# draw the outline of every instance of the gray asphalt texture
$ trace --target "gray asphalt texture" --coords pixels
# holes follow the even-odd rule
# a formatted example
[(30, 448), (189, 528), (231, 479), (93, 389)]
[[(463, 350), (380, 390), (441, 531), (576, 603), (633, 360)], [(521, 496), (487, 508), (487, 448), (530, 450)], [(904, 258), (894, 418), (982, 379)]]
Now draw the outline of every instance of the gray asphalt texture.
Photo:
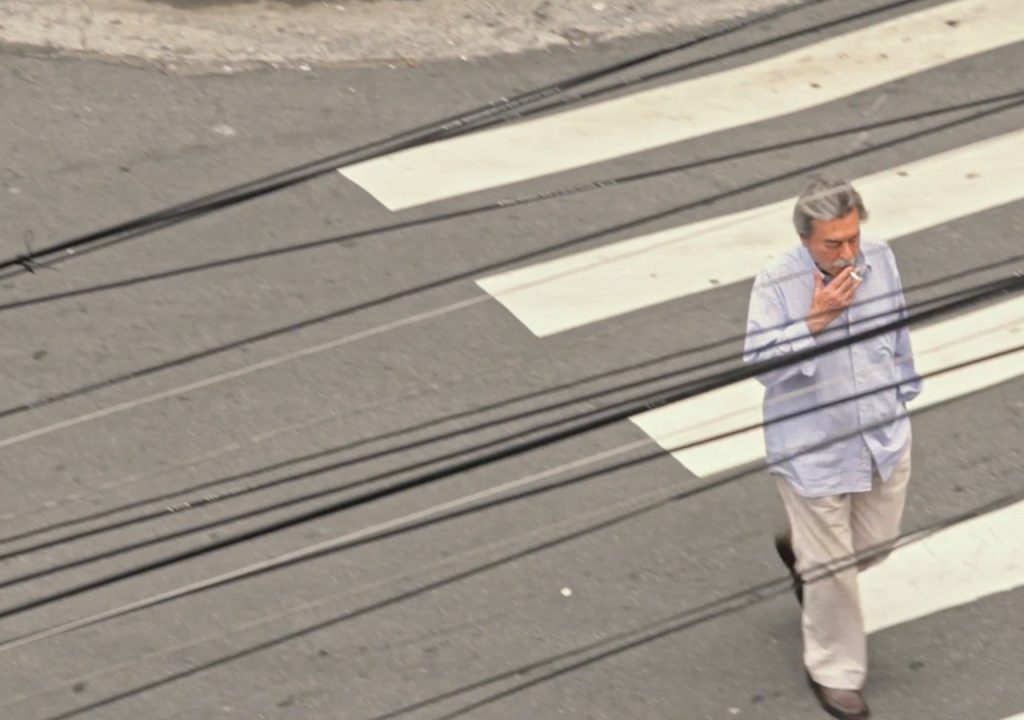
[[(0, 717), (7, 718), (345, 718), (642, 718), (787, 720), (824, 717), (805, 685), (800, 665), (798, 608), (788, 592), (711, 619), (700, 607), (784, 575), (769, 541), (784, 519), (771, 479), (761, 472), (600, 529), (586, 529), (631, 508), (643, 493), (702, 485), (669, 456), (422, 529), (334, 554), (0, 655)], [(1, 285), (2, 408), (11, 408), (322, 315), (333, 318), (2, 419), (0, 438), (7, 438), (481, 295), (468, 278), (346, 313), (345, 309), (560, 244), (551, 256), (788, 197), (806, 179), (804, 173), (614, 234), (599, 230), (832, 158), (831, 171), (854, 177), (1019, 128), (1024, 120), (1020, 107), (844, 161), (849, 149), (924, 130), (975, 110), (719, 163), (659, 179), (103, 290), (96, 286), (349, 233), (492, 200), (765, 145), (1018, 90), (1024, 47), (1014, 45), (789, 117), (395, 216), (337, 175), (7, 281)], [(738, 350), (739, 343), (614, 375), (615, 370), (741, 333), (750, 283), (742, 282), (540, 340), (491, 300), (204, 388), (67, 427), (2, 448), (3, 538), (193, 487), (204, 487), (142, 510), (293, 475), (444, 432), (452, 437), (101, 534), (19, 556), (14, 549), (139, 512), (133, 511), (1, 544), (3, 579), (355, 481), (421, 461), (596, 406), (579, 397)], [(83, 232), (373, 139), (677, 39), (654, 37), (607, 46), (422, 66), (175, 78), (137, 67), (0, 52), (0, 249), (4, 256)], [(1024, 592), (1016, 590), (873, 635), (868, 698), (878, 718), (996, 720), (1023, 710)], [(3, 639), (48, 627), (643, 439), (638, 428), (624, 422), (420, 488), (0, 621)], [(1024, 381), (1017, 380), (917, 415), (909, 530), (1021, 491)], [(893, 243), (907, 286), (1021, 252), (1024, 203), (1015, 203)], [(359, 492), (352, 489), (2, 589), (4, 607)], [(725, 51), (829, 17), (825, 7), (696, 48), (674, 61)], [(796, 47), (807, 39), (724, 59), (688, 73), (699, 74)], [(540, 415), (474, 432), (475, 423), (551, 405)], [(564, 656), (623, 633), (614, 644)], [(1014, 266), (956, 284), (1006, 276)], [(417, 424), (411, 434), (373, 440)], [(594, 376), (589, 384), (544, 392)], [(480, 415), (451, 416), (494, 405)]]

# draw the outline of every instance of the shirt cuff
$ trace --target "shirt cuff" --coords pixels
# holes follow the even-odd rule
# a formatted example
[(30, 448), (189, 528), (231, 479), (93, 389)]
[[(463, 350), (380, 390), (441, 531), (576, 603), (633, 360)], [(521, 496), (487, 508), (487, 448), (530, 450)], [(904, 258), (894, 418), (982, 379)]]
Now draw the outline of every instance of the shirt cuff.
[(920, 395), (923, 385), (922, 380), (918, 379), (900, 385), (897, 389), (897, 398), (904, 403), (910, 403)]

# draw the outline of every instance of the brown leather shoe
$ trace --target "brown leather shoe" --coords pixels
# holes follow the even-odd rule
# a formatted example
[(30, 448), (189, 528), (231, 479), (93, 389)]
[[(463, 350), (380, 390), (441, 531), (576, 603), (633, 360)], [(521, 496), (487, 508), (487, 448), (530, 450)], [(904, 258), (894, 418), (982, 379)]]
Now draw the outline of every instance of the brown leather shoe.
[(834, 717), (840, 720), (864, 720), (870, 717), (870, 710), (860, 690), (828, 688), (819, 684), (808, 673), (807, 678), (816, 697), (824, 710)]
[(779, 535), (775, 537), (775, 548), (780, 558), (792, 576), (794, 583), (794, 592), (801, 607), (803, 606), (803, 582), (799, 574), (795, 568), (796, 561), (795, 554), (792, 549), (791, 541), (788, 535)]

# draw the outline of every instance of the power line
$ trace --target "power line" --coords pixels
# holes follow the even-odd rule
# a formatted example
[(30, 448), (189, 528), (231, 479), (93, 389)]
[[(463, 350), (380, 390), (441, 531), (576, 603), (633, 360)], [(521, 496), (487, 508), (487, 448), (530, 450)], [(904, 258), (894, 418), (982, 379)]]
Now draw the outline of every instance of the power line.
[(702, 620), (701, 622), (703, 622)]
[[(469, 428), (461, 428), (378, 451), (236, 489), (212, 494), (112, 522), (0, 554), (0, 561), (117, 530), (144, 522), (203, 508), (215, 503), (226, 501), (373, 460), (424, 447), (437, 442), (532, 417), (563, 408), (566, 403), (561, 402), (488, 421)], [(467, 448), (447, 453), (371, 476), (218, 519), (177, 531), (72, 560), (1, 581), (0, 589), (50, 575), (59, 571), (214, 529), (224, 525), (333, 495), (406, 473), (424, 470), (436, 464), (515, 442), (523, 435), (555, 428), (590, 416), (595, 411), (588, 411), (580, 415), (554, 420)], [(204, 482), (154, 498), (138, 501), (93, 514), (85, 519), (95, 519), (96, 514), (108, 516), (136, 507), (169, 500), (240, 479), (336, 454), (350, 446), (312, 453), (250, 471)], [(656, 376), (593, 392), (571, 400), (574, 405), (589, 403), (622, 392), (725, 364), (735, 358), (729, 355)], [(853, 322), (851, 328), (887, 318), (909, 309), (919, 309), (940, 301), (947, 301), (974, 292), (969, 289), (946, 294), (941, 297), (865, 316)], [(0, 544), (51, 530), (51, 525), (26, 534), (0, 539)], [(890, 293), (858, 302), (865, 305), (880, 301), (899, 293)], [(59, 523), (65, 526), (85, 521), (81, 519)], [(784, 327), (763, 329), (767, 333)], [(770, 344), (761, 346), (758, 351), (769, 348)]]
[(402, 481), (352, 497), (347, 497), (293, 516), (216, 540), (208, 544), (181, 551), (120, 571), (2, 609), (0, 618), (12, 616), (162, 568), (378, 500), (462, 473), (622, 421), (639, 412), (704, 393), (784, 367), (811, 359), (832, 351), (999, 295), (1024, 288), (1024, 273), (1010, 278), (980, 286), (973, 296), (945, 304), (829, 342), (781, 357), (750, 364), (746, 367), (722, 372), (687, 384), (682, 388), (634, 400), (628, 407), (594, 412), (593, 417), (575, 426), (521, 442), (515, 447), (501, 449)]
[[(190, 353), (179, 357), (0, 410), (1, 419), (91, 393), (111, 386), (212, 357), (240, 348), (423, 293), (500, 269), (510, 264), (531, 260), (621, 231), (630, 230), (642, 225), (815, 171), (841, 161), (886, 149), (945, 130), (953, 128), (1024, 105), (1024, 98), (1014, 101), (868, 147), (844, 153), (838, 156), (742, 185), (696, 201), (692, 201), (579, 236), (507, 259), (483, 265), (423, 284), (252, 335), (211, 348)], [(417, 318), (432, 318), (489, 300), (490, 296), (485, 294), (467, 301), (462, 301), (421, 314)], [(171, 396), (165, 390), (132, 403), (123, 403), (117, 408), (132, 408)], [(254, 372), (275, 365), (265, 361), (251, 366)], [(224, 377), (235, 378), (247, 373), (244, 369), (227, 373)], [(111, 414), (93, 412), (81, 417), (91, 419)], [(60, 428), (70, 427), (77, 423), (74, 419), (60, 422)], [(406, 318), (406, 322), (391, 325), (403, 327), (420, 319)], [(19, 438), (37, 437), (39, 433), (29, 432)], [(0, 440), (0, 447), (11, 443), (13, 439)], [(329, 342), (325, 347), (334, 348)]]
[(1024, 89), (968, 102), (950, 105), (809, 136), (727, 153), (646, 171), (606, 178), (549, 191), (511, 197), (471, 207), (388, 224), (337, 236), (250, 253), (89, 286), (0, 304), (0, 312), (79, 297), (236, 265), (279, 257), (290, 254), (426, 225), (568, 197), (593, 191), (617, 187), (722, 163), (868, 131), (974, 108), (1022, 97)]
[[(471, 110), (420, 126), (371, 143), (315, 160), (118, 224), (63, 241), (38, 250), (30, 251), (0, 262), (0, 270), (31, 271), (37, 261), (103, 241), (127, 239), (119, 236), (138, 237), (154, 228), (159, 229), (314, 179), (346, 166), (428, 143), (465, 134), (501, 121), (526, 116), (519, 110), (540, 101), (565, 94), (573, 88), (764, 22), (829, 0), (806, 0), (800, 4), (761, 14), (685, 41), (652, 51), (507, 98), (502, 98)], [(901, 0), (894, 5), (908, 4), (920, 0)]]
[[(544, 666), (589, 653), (594, 653), (542, 675), (536, 676), (438, 717), (433, 720), (452, 720), (538, 685), (652, 642), (704, 623), (716, 620), (790, 592), (791, 584), (787, 578), (776, 578), (691, 609), (636, 630), (624, 632), (557, 656), (553, 661), (539, 661), (501, 674), (501, 679), (520, 677)], [(915, 531), (899, 534), (896, 547), (902, 547), (927, 538), (935, 533), (1005, 507), (1024, 498), (1024, 492), (1018, 491), (976, 508), (930, 524)], [(821, 564), (811, 571), (819, 571), (806, 584), (816, 583), (890, 549), (893, 543), (883, 543), (861, 552), (834, 559), (840, 564), (836, 569)], [(397, 712), (376, 716), (371, 720), (390, 720), (408, 711)], [(485, 686), (483, 682), (473, 684), (473, 688)]]
[[(621, 515), (622, 508), (635, 506), (642, 512), (647, 511), (646, 503), (665, 494), (666, 487), (591, 512), (572, 516), (564, 520), (467, 550), (414, 570), (292, 606), (223, 631), (156, 650), (113, 665), (108, 665), (81, 675), (59, 679), (60, 683), (69, 684), (87, 681), (201, 645), (225, 639), (295, 614), (336, 603), (343, 599), (419, 577), (456, 564), (469, 558), (514, 545), (529, 537), (548, 531), (606, 515), (612, 510), (615, 514), (597, 523), (503, 557), (416, 588), (354, 611), (346, 611), (342, 617), (298, 631), (255, 648), (248, 648), (229, 657), (233, 660), (311, 633), (342, 621), (351, 619), (470, 577), (541, 551), (625, 521), (637, 515), (634, 511)], [(0, 708), (4, 709), (59, 692), (60, 687), (8, 699)], [(223, 658), (210, 664), (184, 671), (186, 676), (209, 668), (214, 664), (223, 664)]]
[[(560, 401), (477, 424), (339, 461), (257, 484), (211, 493), (98, 526), (92, 527), (0, 553), (1, 561), (147, 522), (187, 512), (366, 462), (460, 437), (564, 408), (567, 403)], [(153, 536), (141, 541), (0, 581), (0, 589), (15, 584), (221, 526), (397, 476), (403, 473), (422, 470), (438, 463), (512, 442), (522, 435), (557, 427), (587, 416), (589, 411), (582, 416), (562, 418), (475, 446), (436, 456), (353, 482), (316, 491), (165, 535)], [(329, 456), (354, 448), (352, 443), (343, 446), (321, 450), (252, 470), (204, 482), (80, 517), (0, 539), (1, 545), (64, 527), (73, 526), (158, 502), (163, 502), (246, 478)], [(726, 355), (651, 377), (634, 381), (573, 398), (570, 404), (583, 404), (723, 364), (735, 358)], [(860, 325), (971, 293), (972, 289), (945, 294), (941, 297), (907, 305), (896, 311), (889, 310), (852, 321), (851, 326)], [(889, 293), (858, 302), (870, 305), (898, 293)], [(448, 418), (421, 423), (420, 428), (435, 426)], [(370, 438), (362, 444), (381, 440), (388, 436)], [(412, 430), (406, 429), (389, 435), (404, 434)], [(765, 328), (762, 333), (776, 330), (780, 328)], [(709, 346), (684, 352), (697, 352)], [(726, 341), (744, 338), (739, 335)]]
[[(479, 130), (510, 119), (517, 119), (552, 109), (551, 103), (530, 113), (528, 106), (566, 93), (572, 89), (613, 74), (824, 2), (830, 0), (805, 0), (800, 3), (753, 16), (691, 39), (649, 52), (530, 91), (394, 135), (388, 138), (301, 165), (96, 231), (0, 261), (0, 279), (25, 271), (32, 271), (38, 261), (102, 242), (119, 242), (284, 189), (333, 172), (339, 168), (406, 149)], [(585, 96), (563, 100), (557, 105), (567, 105), (668, 74), (765, 47), (921, 1), (917, 0), (897, 0), (890, 3), (761, 41), (708, 58), (701, 59), (646, 77), (636, 78), (592, 92)]]
[[(393, 520), (388, 521), (202, 581), (86, 618), (50, 628), (0, 644), (1, 652), (88, 626), (229, 583), (298, 564), (343, 550), (403, 534), (511, 502), (528, 498), (591, 480), (596, 477), (662, 458), (666, 455), (715, 442), (899, 387), (902, 380), (772, 419), (703, 438), (541, 487), (533, 487), (513, 495), (503, 495), (506, 491), (534, 485), (537, 481), (622, 454), (652, 444), (652, 440), (634, 442), (469, 495)], [(672, 502), (711, 491), (761, 470), (766, 466), (759, 465), (672, 495)], [(921, 376), (926, 379), (1024, 351), (1024, 344), (936, 370)], [(884, 426), (894, 418), (888, 419), (796, 451), (783, 460), (792, 459), (871, 429)]]
[[(700, 494), (762, 471), (766, 465), (759, 466), (742, 470), (702, 486), (679, 491), (650, 503), (639, 503), (637, 507), (619, 515), (605, 519), (587, 527), (512, 553), (467, 570), (459, 571), (444, 578), (345, 613), (340, 616), (319, 622), (288, 634), (175, 673), (54, 717), (47, 720), (65, 720), (95, 710), (253, 654), (381, 609), (509, 563), (649, 513), (667, 505)], [(571, 485), (614, 471), (664, 457), (665, 453), (659, 452), (628, 461), (619, 465), (565, 480), (552, 485), (525, 491), (514, 496), (504, 497), (478, 505), (395, 529), (386, 535), (376, 535), (371, 539), (376, 540), (419, 529), (461, 516)], [(615, 640), (633, 635), (633, 631), (602, 640), (590, 645), (523, 666), (409, 705), (373, 719), (383, 720), (414, 711), (503, 680), (521, 676), (546, 665), (574, 657), (584, 652), (611, 644)], [(742, 591), (758, 599), (768, 599), (789, 590), (793, 581), (786, 575)], [(1024, 494), (1019, 493), (1006, 496), (995, 502), (936, 524), (948, 527), (1002, 506)], [(33, 638), (44, 639), (102, 621), (96, 619), (83, 624), (69, 623), (63, 632), (54, 633), (53, 628), (1, 646), (0, 651), (21, 646)], [(684, 616), (706, 607), (725, 609), (733, 595), (684, 612)], [(1021, 345), (1016, 348), (972, 361), (963, 365), (983, 362), (1024, 349)], [(233, 630), (213, 638), (206, 638), (179, 646), (176, 651), (214, 640), (238, 631)], [(83, 680), (124, 667), (126, 663), (65, 681)], [(838, 437), (827, 440), (815, 447), (793, 454), (789, 459), (845, 438)], [(927, 528), (903, 535), (912, 542), (924, 538)], [(672, 452), (711, 441), (711, 438), (702, 440), (665, 451)], [(45, 692), (19, 698), (6, 706), (51, 693)], [(926, 379), (962, 366), (953, 366), (925, 375)], [(168, 654), (161, 651), (144, 656), (143, 660)], [(852, 437), (869, 428), (861, 428), (845, 436)], [(104, 613), (106, 619), (120, 616), (116, 609), (113, 615)], [(263, 623), (262, 619), (256, 623), (247, 624), (243, 629)], [(323, 552), (319, 556), (335, 552), (341, 548)], [(870, 549), (860, 553), (858, 557), (872, 553)], [(663, 490), (647, 495), (662, 495)], [(922, 412), (937, 409), (938, 404)], [(309, 603), (297, 609), (308, 609)], [(275, 613), (275, 618), (283, 613)], [(450, 558), (444, 564), (454, 559)]]
[[(651, 367), (675, 359), (711, 350), (744, 340), (747, 334), (737, 334), (695, 347), (686, 348), (611, 370), (523, 394), (353, 442), (338, 447), (195, 485), (187, 488), (70, 519), (56, 522), (0, 538), (1, 545), (106, 517), (153, 503), (171, 500), (187, 493), (242, 479), (320, 457), (322, 452), (340, 452), (409, 434), (541, 397), (547, 396), (626, 373)], [(92, 494), (74, 493), (48, 502), (43, 506), (0, 516), (0, 521), (22, 518), (69, 504), (102, 497), (102, 491), (123, 487), (156, 474), (131, 475), (127, 480), (98, 486)], [(1024, 253), (998, 261), (976, 266), (905, 287), (904, 292), (908, 294), (1024, 261)], [(160, 474), (206, 462), (242, 450), (244, 446), (237, 441), (219, 450), (161, 469)], [(250, 438), (247, 442), (259, 444), (282, 433), (310, 427), (309, 421), (275, 429)], [(328, 422), (338, 418), (335, 414), (318, 418), (313, 423)], [(911, 309), (922, 303), (910, 303), (906, 308)], [(463, 431), (472, 433), (474, 427)]]

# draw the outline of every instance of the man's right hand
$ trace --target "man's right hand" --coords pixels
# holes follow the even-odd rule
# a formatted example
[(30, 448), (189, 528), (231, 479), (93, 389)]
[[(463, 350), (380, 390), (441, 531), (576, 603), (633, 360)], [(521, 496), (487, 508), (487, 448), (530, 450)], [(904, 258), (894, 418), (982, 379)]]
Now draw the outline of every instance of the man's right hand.
[(812, 335), (817, 335), (842, 314), (852, 301), (860, 282), (850, 275), (855, 268), (848, 266), (835, 276), (828, 286), (824, 285), (821, 275), (817, 272), (813, 272), (814, 286), (810, 311), (806, 317), (806, 321)]

